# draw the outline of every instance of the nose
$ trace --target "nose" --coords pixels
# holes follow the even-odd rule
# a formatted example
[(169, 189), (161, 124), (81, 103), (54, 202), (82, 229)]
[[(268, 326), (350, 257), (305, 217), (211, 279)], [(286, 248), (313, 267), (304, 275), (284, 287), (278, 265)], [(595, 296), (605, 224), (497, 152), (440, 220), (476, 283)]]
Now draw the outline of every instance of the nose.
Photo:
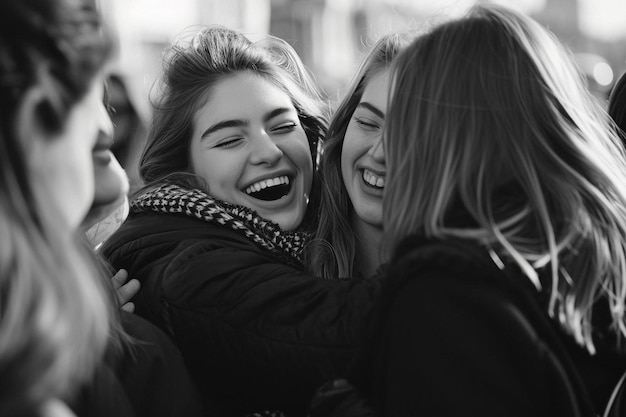
[(253, 139), (254, 144), (251, 157), (250, 159), (253, 164), (264, 164), (272, 166), (278, 162), (283, 157), (283, 152), (265, 131), (260, 131)]
[(370, 148), (369, 152), (372, 157), (374, 160), (383, 164), (385, 163), (385, 157), (384, 146), (382, 136), (381, 136), (374, 145)]
[(103, 103), (99, 107), (99, 127), (100, 133), (108, 137), (112, 137), (114, 133), (114, 128), (113, 123), (109, 114)]

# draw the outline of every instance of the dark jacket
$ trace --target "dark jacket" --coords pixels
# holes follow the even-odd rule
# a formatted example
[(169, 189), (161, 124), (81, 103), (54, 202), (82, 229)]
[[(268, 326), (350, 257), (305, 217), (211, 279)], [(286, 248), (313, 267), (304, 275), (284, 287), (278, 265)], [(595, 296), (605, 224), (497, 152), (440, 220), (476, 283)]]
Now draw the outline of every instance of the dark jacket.
[(175, 188), (161, 189), (133, 203), (130, 218), (107, 243), (102, 251), (117, 269), (124, 268), (143, 285), (135, 301), (137, 314), (145, 317), (166, 331), (179, 347), (189, 370), (197, 383), (209, 415), (234, 416), (264, 410), (281, 410), (290, 416), (304, 415), (314, 391), (327, 379), (342, 373), (353, 354), (367, 314), (379, 289), (379, 284), (373, 280), (325, 280), (307, 275), (297, 260), (303, 236), (283, 232), (246, 209), (218, 202), (198, 191), (190, 192)]
[[(358, 392), (343, 384), (337, 386), (327, 385), (315, 401), (312, 416), (405, 416), (558, 417), (591, 416), (601, 415), (619, 379), (626, 371), (625, 356), (609, 350), (592, 356), (579, 346), (548, 316), (545, 301), (528, 279), (510, 263), (501, 271), (484, 248), (459, 241), (434, 242), (413, 238), (404, 242), (388, 265), (387, 276), (371, 330), (360, 357), (358, 370), (349, 381), (358, 388)], [(611, 416), (624, 416), (626, 399), (622, 387)]]
[(85, 385), (71, 404), (76, 415), (82, 417), (201, 417), (202, 410), (199, 398), (179, 352), (168, 337), (154, 325), (135, 315), (121, 311), (121, 325), (130, 339), (121, 343), (121, 347), (111, 345), (104, 360), (97, 368), (91, 381)]

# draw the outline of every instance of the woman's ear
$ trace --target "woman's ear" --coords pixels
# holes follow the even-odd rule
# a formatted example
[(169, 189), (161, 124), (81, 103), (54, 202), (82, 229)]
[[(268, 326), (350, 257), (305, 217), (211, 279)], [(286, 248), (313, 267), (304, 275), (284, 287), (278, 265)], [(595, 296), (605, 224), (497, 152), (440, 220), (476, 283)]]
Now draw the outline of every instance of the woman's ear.
[(30, 87), (24, 95), (18, 106), (15, 125), (16, 133), (27, 150), (36, 145), (37, 141), (48, 141), (53, 137), (57, 135), (61, 127), (61, 120), (50, 99), (45, 88), (37, 84)]

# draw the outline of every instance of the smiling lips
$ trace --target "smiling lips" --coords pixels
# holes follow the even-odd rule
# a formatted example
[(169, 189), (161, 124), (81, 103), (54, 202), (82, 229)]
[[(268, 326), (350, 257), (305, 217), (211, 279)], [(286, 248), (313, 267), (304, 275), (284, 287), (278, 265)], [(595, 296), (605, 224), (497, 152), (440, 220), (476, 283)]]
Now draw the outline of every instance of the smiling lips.
[(379, 176), (367, 169), (363, 169), (363, 180), (369, 185), (376, 188), (384, 188), (385, 182), (385, 178)]
[(245, 188), (245, 193), (255, 198), (266, 201), (271, 201), (279, 199), (288, 194), (291, 189), (290, 180), (288, 176), (284, 175), (278, 177), (261, 180), (256, 182)]

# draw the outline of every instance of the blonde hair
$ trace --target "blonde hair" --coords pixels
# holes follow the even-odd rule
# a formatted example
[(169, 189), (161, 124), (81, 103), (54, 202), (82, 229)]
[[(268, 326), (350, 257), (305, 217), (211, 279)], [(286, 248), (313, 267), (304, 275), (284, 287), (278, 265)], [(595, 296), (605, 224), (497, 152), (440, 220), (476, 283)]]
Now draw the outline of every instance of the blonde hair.
[[(69, 396), (77, 386), (89, 378), (97, 362), (101, 359), (109, 339), (113, 304), (107, 300), (107, 290), (101, 281), (97, 280), (97, 269), (90, 261), (77, 236), (48, 222), (53, 219), (43, 219), (39, 227), (27, 211), (16, 211), (12, 203), (18, 196), (8, 196), (4, 192), (0, 209), (0, 235), (4, 238), (0, 255), (0, 367), (6, 385), (2, 389), (0, 411), (8, 411), (26, 404), (44, 403), (46, 399)], [(49, 206), (50, 218), (55, 211)]]
[(398, 59), (393, 71), (395, 81), (388, 113), (385, 136), (388, 177), (384, 201), (385, 249), (390, 253), (407, 234), (418, 234), (435, 238), (459, 238), (472, 240), (492, 249), (502, 257), (517, 264), (537, 288), (549, 294), (548, 312), (581, 344), (594, 351), (592, 317), (593, 307), (600, 298), (608, 302), (614, 331), (623, 337), (626, 265), (626, 159), (618, 137), (610, 127), (607, 116), (588, 91), (569, 53), (552, 34), (530, 18), (498, 6), (481, 5), (472, 8), (466, 17), (442, 24), (413, 43)]

